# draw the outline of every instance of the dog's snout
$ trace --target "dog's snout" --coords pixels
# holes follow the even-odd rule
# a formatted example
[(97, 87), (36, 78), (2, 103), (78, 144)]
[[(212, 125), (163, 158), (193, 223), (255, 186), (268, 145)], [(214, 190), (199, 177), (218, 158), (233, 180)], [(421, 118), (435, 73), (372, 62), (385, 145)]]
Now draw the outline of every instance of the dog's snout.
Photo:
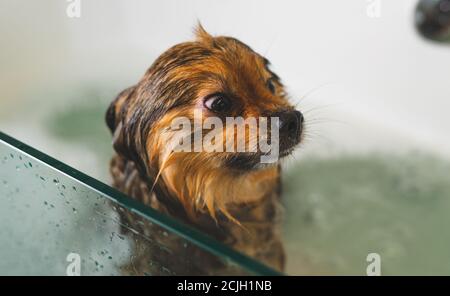
[(279, 134), (279, 148), (282, 153), (288, 151), (300, 142), (301, 138), (302, 130), (304, 119), (303, 115), (300, 111), (294, 110), (287, 110), (285, 111), (281, 111), (271, 115), (278, 118)]
[(296, 143), (299, 140), (304, 119), (302, 113), (296, 110), (291, 111), (287, 111), (279, 113), (280, 131), (280, 136), (286, 138), (291, 141)]

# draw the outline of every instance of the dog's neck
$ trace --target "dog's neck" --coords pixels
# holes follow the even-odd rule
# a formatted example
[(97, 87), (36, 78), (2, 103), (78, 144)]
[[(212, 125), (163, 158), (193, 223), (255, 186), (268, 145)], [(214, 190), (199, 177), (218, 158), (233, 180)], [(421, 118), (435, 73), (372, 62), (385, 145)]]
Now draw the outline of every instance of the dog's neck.
[(196, 168), (181, 166), (176, 161), (174, 164), (165, 168), (159, 181), (159, 186), (165, 188), (172, 198), (178, 200), (183, 207), (190, 218), (195, 221), (195, 217), (203, 214), (211, 216), (213, 220), (217, 220), (219, 216), (224, 216), (238, 224), (240, 220), (234, 217), (236, 215), (241, 215), (240, 210), (250, 204), (258, 204), (263, 203), (267, 196), (273, 194), (279, 187), (279, 167), (273, 166), (251, 171), (242, 172), (220, 167), (217, 168), (205, 166), (198, 166)]
[[(168, 190), (169, 185), (165, 183), (160, 183), (151, 191), (151, 185), (138, 171), (133, 162), (116, 155), (112, 160), (111, 171), (116, 188), (149, 206), (185, 222), (205, 232), (226, 244), (281, 270), (283, 263), (283, 253), (279, 228), (281, 216), (279, 168), (275, 167), (267, 170), (259, 170), (243, 175), (236, 175), (235, 178), (210, 180), (204, 184), (205, 193), (216, 193), (217, 197), (226, 199), (227, 212), (237, 221), (232, 220), (217, 209), (214, 219), (206, 208), (197, 210), (195, 218), (187, 215), (180, 197), (174, 196), (172, 192)], [(186, 176), (180, 183), (193, 181)], [(158, 182), (163, 182), (164, 178)]]
[[(208, 172), (206, 177), (200, 173), (187, 175), (183, 178), (175, 178), (185, 184), (200, 184), (199, 188), (186, 188), (187, 192), (194, 192), (189, 198), (199, 200), (199, 207), (195, 208), (195, 215), (187, 215), (186, 222), (205, 232), (226, 244), (279, 270), (283, 270), (284, 260), (284, 254), (281, 241), (280, 226), (282, 211), (280, 200), (280, 172), (279, 167), (270, 167), (245, 173), (238, 173), (220, 169), (215, 172)], [(213, 210), (215, 214), (213, 216), (208, 206), (209, 199), (214, 197)], [(175, 175), (164, 177), (173, 177), (181, 172), (174, 166), (173, 170), (166, 171)], [(176, 197), (181, 201), (184, 197)], [(202, 195), (196, 195), (198, 191)], [(183, 218), (176, 214), (177, 218)]]

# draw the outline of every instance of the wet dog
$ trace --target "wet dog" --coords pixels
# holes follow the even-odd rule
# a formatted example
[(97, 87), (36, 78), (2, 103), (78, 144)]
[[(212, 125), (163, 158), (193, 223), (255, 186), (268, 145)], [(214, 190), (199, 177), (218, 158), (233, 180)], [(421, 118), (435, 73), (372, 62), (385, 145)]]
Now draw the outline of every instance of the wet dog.
[[(280, 271), (284, 269), (285, 257), (279, 226), (282, 215), (280, 199), (281, 190), (279, 161), (261, 163), (261, 157), (268, 154), (258, 146), (251, 151), (237, 152), (232, 149), (219, 149), (212, 151), (200, 145), (204, 149), (178, 152), (172, 149), (180, 143), (179, 129), (173, 129), (175, 120), (182, 118), (194, 121), (194, 112), (202, 113), (201, 123), (212, 117), (223, 123), (229, 118), (254, 118), (258, 126), (262, 125), (261, 118), (270, 118), (266, 123), (277, 130), (270, 130), (265, 138), (268, 144), (276, 145), (280, 158), (289, 155), (302, 138), (303, 116), (288, 102), (286, 93), (279, 77), (270, 69), (268, 60), (237, 39), (223, 36), (213, 37), (199, 25), (196, 30), (196, 40), (175, 45), (158, 57), (139, 82), (121, 92), (109, 107), (106, 117), (107, 123), (113, 134), (113, 144), (116, 154), (111, 161), (111, 171), (115, 187), (139, 201), (201, 230), (223, 243)], [(236, 148), (239, 141), (248, 147), (263, 140), (260, 129), (253, 129), (253, 136), (248, 126), (244, 126), (244, 133), (238, 134), (239, 123), (232, 127), (227, 126), (215, 132), (215, 140), (208, 142), (220, 148)], [(216, 266), (202, 255), (189, 254), (195, 267), (188, 270), (180, 268), (176, 274), (185, 273), (207, 274)], [(143, 251), (137, 247), (134, 265), (135, 273), (142, 274), (152, 250)], [(196, 131), (192, 129), (182, 135), (181, 140), (188, 140), (188, 147), (192, 149)], [(129, 215), (121, 215), (122, 222), (127, 225), (133, 223), (134, 218)], [(162, 242), (177, 251), (176, 240)], [(235, 140), (231, 145), (225, 144), (229, 138)], [(207, 133), (202, 129), (200, 139)], [(155, 258), (162, 260), (159, 252)], [(276, 134), (278, 138), (270, 137)]]

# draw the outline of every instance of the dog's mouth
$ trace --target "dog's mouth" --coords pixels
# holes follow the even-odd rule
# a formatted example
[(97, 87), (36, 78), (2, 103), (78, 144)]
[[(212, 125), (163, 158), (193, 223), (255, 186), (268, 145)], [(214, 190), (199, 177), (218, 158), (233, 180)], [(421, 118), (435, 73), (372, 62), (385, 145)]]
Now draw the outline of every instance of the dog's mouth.
[(281, 159), (291, 155), (295, 148), (295, 146), (281, 150), (279, 154), (271, 158), (271, 161), (261, 161), (264, 154), (260, 153), (235, 153), (228, 157), (225, 161), (225, 165), (230, 168), (243, 171), (248, 171), (258, 169), (265, 168), (278, 165), (278, 164)]
[(228, 157), (225, 162), (225, 165), (230, 168), (245, 171), (247, 171), (255, 169), (260, 163), (260, 154), (258, 153), (235, 153)]
[(288, 156), (291, 155), (295, 148), (296, 147), (291, 147), (286, 149), (282, 151), (281, 150), (279, 157), (280, 159)]

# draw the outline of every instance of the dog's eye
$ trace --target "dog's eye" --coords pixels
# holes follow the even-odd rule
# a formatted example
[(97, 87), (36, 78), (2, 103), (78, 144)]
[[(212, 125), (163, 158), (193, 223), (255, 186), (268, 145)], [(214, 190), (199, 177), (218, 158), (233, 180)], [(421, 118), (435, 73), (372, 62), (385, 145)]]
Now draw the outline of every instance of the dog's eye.
[(275, 84), (273, 80), (273, 78), (269, 78), (266, 83), (268, 89), (274, 94), (275, 94), (275, 90), (276, 90)]
[(232, 104), (229, 98), (222, 94), (216, 94), (206, 99), (204, 103), (205, 107), (212, 111), (219, 113), (223, 113), (229, 111), (231, 108)]

